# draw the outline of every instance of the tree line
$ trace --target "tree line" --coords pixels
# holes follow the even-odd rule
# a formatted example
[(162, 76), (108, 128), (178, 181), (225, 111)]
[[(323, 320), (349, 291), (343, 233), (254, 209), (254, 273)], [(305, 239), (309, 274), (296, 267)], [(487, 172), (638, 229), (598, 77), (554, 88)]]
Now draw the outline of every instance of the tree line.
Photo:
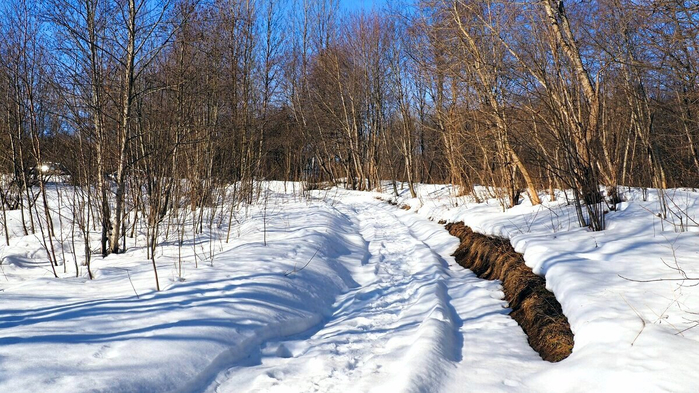
[(91, 227), (101, 233), (101, 255), (120, 252), (140, 222), (145, 222), (154, 265), (154, 249), (164, 221), (182, 223), (185, 212), (193, 212), (199, 230), (223, 211), (259, 198), (258, 180), (273, 179), (304, 182), (308, 188), (331, 184), (362, 190), (381, 187), (381, 180), (406, 183), (415, 196), (414, 183), (454, 183), (465, 194), (484, 184), (506, 209), (517, 204), (524, 192), (535, 205), (544, 197), (555, 198), (554, 189), (568, 189), (581, 225), (604, 230), (604, 213), (619, 202), (619, 187), (696, 187), (699, 182), (699, 54), (699, 6), (688, 0), (539, 0), (509, 1), (479, 0), (437, 0), (395, 1), (373, 11), (344, 12), (336, 0), (17, 0), (0, 5), (0, 193), (2, 212), (20, 209), (24, 233), (41, 232), (50, 256), (55, 235), (47, 199), (47, 163), (59, 163), (76, 189), (71, 212), (87, 248)]

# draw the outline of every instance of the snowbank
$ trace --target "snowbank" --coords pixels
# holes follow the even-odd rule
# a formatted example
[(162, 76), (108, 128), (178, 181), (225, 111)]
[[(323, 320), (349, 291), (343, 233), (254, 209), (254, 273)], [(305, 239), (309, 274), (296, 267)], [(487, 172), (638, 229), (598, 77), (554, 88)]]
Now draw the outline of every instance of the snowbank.
[[(382, 198), (393, 198), (395, 203), (409, 205), (412, 211), (435, 220), (461, 221), (480, 233), (509, 238), (516, 250), (524, 255), (525, 260), (535, 273), (545, 276), (548, 287), (560, 302), (575, 334), (573, 354), (567, 359), (532, 375), (531, 385), (542, 391), (654, 391), (691, 392), (699, 385), (699, 374), (693, 371), (699, 359), (699, 289), (694, 281), (682, 281), (682, 271), (690, 278), (699, 279), (699, 239), (694, 221), (699, 215), (699, 193), (689, 190), (668, 190), (672, 206), (677, 215), (686, 214), (689, 218), (686, 232), (677, 232), (679, 226), (658, 217), (659, 208), (657, 191), (650, 190), (645, 201), (641, 189), (627, 190), (619, 210), (607, 213), (607, 230), (594, 232), (578, 227), (573, 206), (567, 206), (561, 193), (557, 201), (545, 201), (542, 205), (532, 206), (527, 200), (504, 213), (496, 200), (490, 199), (483, 203), (474, 203), (471, 197), (455, 197), (451, 187), (420, 185), (418, 198), (411, 198), (407, 190), (402, 191), (398, 199), (383, 193)], [(660, 278), (669, 279), (655, 282), (641, 282), (628, 280), (652, 280)]]

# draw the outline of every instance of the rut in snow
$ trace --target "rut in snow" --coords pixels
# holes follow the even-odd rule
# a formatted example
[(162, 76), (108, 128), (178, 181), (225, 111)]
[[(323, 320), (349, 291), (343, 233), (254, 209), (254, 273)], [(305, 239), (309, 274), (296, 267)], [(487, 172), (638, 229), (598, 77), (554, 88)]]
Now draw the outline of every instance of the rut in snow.
[(571, 354), (573, 346), (573, 336), (567, 317), (563, 314), (561, 306), (552, 293), (546, 289), (545, 279), (535, 274), (525, 264), (521, 255), (515, 252), (507, 239), (490, 237), (474, 232), (462, 222), (445, 225), (448, 231), (461, 240), (461, 244), (454, 254), (457, 263), (471, 270), (481, 278), (501, 280), (506, 299), (512, 310), (510, 316), (518, 322), (528, 337), (529, 344), (545, 360), (553, 362), (561, 361)]
[[(422, 225), (417, 233), (389, 208), (362, 200), (354, 204), (337, 203), (335, 207), (339, 213), (354, 218), (352, 228), (364, 241), (366, 253), (358, 256), (355, 264), (346, 264), (358, 286), (338, 296), (332, 310), (323, 323), (310, 331), (293, 337), (283, 337), (265, 342), (248, 359), (229, 366), (205, 391), (210, 392), (264, 391), (342, 392), (353, 391), (439, 391), (441, 376), (454, 366), (446, 365), (459, 361), (463, 342), (458, 330), (462, 322), (450, 302), (449, 284), (451, 276), (446, 262), (427, 244), (432, 233)], [(433, 232), (441, 232), (441, 228), (434, 224)]]

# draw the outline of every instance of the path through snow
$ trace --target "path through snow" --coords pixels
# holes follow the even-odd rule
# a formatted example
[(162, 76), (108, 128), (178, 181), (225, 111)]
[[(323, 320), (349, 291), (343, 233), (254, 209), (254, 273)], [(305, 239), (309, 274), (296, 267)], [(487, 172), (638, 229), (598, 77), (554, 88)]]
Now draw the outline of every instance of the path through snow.
[(332, 315), (319, 327), (295, 337), (265, 342), (248, 357), (219, 374), (207, 392), (225, 392), (257, 391), (262, 392), (387, 392), (461, 391), (465, 385), (471, 390), (520, 390), (526, 374), (543, 363), (527, 344), (523, 332), (507, 314), (499, 284), (478, 279), (470, 272), (456, 265), (450, 255), (458, 245), (458, 240), (447, 233), (441, 226), (362, 194), (331, 201), (336, 209), (351, 220), (354, 231), (359, 233), (366, 243), (366, 252), (361, 262), (349, 271), (359, 286), (339, 295), (334, 303)]

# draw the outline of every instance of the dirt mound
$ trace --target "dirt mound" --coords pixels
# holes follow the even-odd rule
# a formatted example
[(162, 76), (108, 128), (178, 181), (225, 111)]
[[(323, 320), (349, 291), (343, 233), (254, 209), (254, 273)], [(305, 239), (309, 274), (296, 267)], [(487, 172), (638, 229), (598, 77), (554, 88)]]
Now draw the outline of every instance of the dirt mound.
[(566, 316), (562, 312), (560, 304), (552, 293), (547, 290), (545, 279), (536, 275), (525, 264), (521, 255), (515, 252), (508, 240), (483, 235), (474, 232), (461, 222), (446, 225), (447, 230), (462, 241), (453, 255), (460, 265), (471, 270), (481, 278), (501, 280), (506, 299), (512, 310), (511, 317), (518, 322), (528, 337), (529, 344), (545, 361), (558, 362), (569, 356), (573, 347), (573, 335)]

